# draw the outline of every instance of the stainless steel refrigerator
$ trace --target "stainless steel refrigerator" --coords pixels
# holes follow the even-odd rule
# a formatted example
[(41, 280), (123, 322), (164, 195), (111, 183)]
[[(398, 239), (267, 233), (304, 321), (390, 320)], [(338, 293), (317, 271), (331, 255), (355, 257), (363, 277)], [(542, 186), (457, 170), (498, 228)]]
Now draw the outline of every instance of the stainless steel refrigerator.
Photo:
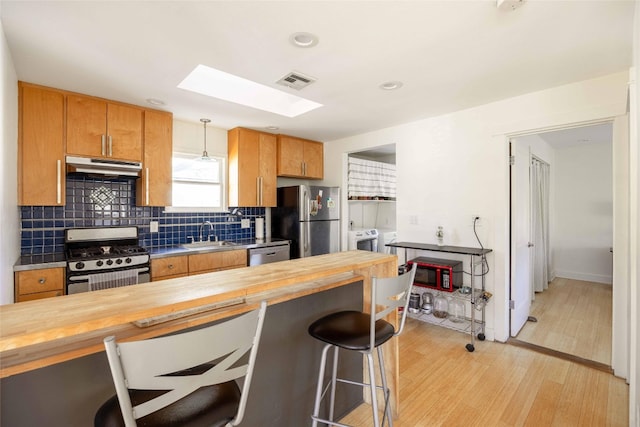
[(317, 186), (299, 185), (297, 186), (281, 187), (277, 189), (277, 207), (271, 209), (271, 236), (291, 240), (291, 259), (299, 258), (336, 252), (340, 252), (340, 188)]

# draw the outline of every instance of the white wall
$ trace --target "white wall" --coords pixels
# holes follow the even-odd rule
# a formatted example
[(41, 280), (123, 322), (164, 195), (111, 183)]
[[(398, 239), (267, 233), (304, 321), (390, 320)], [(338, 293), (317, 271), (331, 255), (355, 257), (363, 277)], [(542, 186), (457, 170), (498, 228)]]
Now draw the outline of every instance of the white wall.
[(553, 276), (611, 284), (612, 278), (613, 259), (610, 249), (613, 245), (612, 145), (608, 143), (597, 143), (557, 149), (555, 153), (555, 179), (552, 184), (555, 191), (553, 220), (554, 224), (553, 259)]
[[(13, 266), (20, 254), (19, 215), (17, 204), (17, 153), (18, 101), (17, 78), (13, 63), (6, 41), (0, 20), (0, 139), (0, 163), (3, 167), (0, 173), (2, 178), (0, 184), (0, 304), (12, 303), (14, 298), (13, 275)], [(0, 9), (0, 17), (2, 13)]]
[(634, 49), (633, 60), (634, 68), (630, 74), (630, 112), (629, 116), (630, 122), (629, 172), (630, 216), (630, 239), (629, 252), (630, 266), (629, 270), (630, 280), (629, 292), (630, 310), (630, 375), (629, 414), (630, 426), (640, 426), (640, 315), (638, 311), (640, 307), (640, 173), (640, 134), (639, 130), (640, 124), (640, 2), (636, 1), (634, 24)]
[(486, 277), (488, 290), (495, 294), (487, 309), (487, 338), (503, 341), (508, 338), (508, 302), (509, 231), (508, 208), (509, 193), (508, 140), (511, 135), (623, 115), (626, 109), (627, 72), (621, 72), (596, 79), (575, 83), (500, 101), (475, 108), (339, 140), (325, 144), (325, 177), (337, 185), (346, 186), (346, 153), (395, 142), (398, 186), (397, 214), (398, 240), (435, 243), (436, 226), (443, 225), (445, 232), (445, 244), (478, 247), (473, 231), (471, 217), (475, 214), (480, 215), (482, 224), (477, 233), (484, 246), (494, 250), (488, 259), (491, 271)]

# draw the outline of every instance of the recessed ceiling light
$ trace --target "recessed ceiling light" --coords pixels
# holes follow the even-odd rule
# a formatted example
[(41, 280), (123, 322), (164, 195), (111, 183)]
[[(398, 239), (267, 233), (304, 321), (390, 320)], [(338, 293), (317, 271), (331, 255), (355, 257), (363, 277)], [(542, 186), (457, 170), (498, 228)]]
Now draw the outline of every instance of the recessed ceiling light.
[(402, 87), (403, 83), (399, 81), (391, 81), (383, 83), (379, 87), (380, 89), (385, 90), (396, 90)]
[(216, 98), (288, 117), (295, 117), (322, 106), (322, 104), (299, 97), (225, 72), (199, 64), (177, 87)]
[(159, 99), (151, 98), (146, 99), (146, 101), (150, 104), (157, 106), (160, 106), (165, 105), (165, 102)]
[(312, 47), (318, 44), (318, 37), (313, 34), (305, 32), (298, 32), (292, 34), (289, 39), (294, 46), (306, 48)]
[(266, 128), (267, 130), (271, 130), (276, 131), (274, 130), (279, 130), (279, 127), (277, 126), (267, 126)]

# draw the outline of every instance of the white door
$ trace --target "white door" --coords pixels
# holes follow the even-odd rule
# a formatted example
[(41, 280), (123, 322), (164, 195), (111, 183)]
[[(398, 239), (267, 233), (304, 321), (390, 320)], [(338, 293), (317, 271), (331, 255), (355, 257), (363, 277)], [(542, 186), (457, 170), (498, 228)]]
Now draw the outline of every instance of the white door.
[(529, 171), (531, 160), (530, 147), (511, 141), (511, 154), (515, 153), (515, 162), (511, 169), (511, 221), (512, 225), (511, 292), (511, 336), (516, 336), (527, 320), (530, 313), (531, 303), (531, 285), (532, 281), (530, 263), (530, 251), (529, 247), (530, 237), (530, 175)]

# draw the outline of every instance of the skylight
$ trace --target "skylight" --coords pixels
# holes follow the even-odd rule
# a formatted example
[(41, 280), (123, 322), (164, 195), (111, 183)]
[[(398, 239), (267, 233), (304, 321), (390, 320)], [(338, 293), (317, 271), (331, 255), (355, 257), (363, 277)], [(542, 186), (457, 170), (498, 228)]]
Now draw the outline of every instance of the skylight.
[(199, 64), (177, 87), (212, 97), (289, 117), (295, 117), (322, 106), (323, 105), (255, 82)]

